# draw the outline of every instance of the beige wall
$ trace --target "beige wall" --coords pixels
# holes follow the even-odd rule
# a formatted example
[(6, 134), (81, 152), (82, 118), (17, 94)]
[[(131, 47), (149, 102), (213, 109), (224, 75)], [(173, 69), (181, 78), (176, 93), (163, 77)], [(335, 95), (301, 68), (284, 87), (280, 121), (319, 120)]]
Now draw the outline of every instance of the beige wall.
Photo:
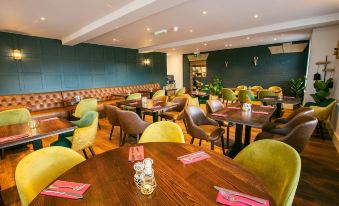
[(174, 76), (176, 83), (176, 87), (178, 88), (182, 88), (183, 86), (183, 55), (170, 54), (172, 55), (167, 55), (167, 74), (170, 75), (174, 75)]

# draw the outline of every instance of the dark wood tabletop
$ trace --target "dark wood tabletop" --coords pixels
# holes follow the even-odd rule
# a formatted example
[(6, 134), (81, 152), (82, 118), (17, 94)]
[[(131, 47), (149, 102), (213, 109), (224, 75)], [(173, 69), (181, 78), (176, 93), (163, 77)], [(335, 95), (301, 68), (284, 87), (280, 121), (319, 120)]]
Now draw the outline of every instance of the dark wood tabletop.
[(171, 102), (157, 101), (149, 99), (148, 99), (146, 104), (143, 104), (141, 100), (140, 99), (138, 100), (130, 100), (117, 102), (116, 104), (120, 106), (121, 105), (129, 106), (141, 109), (148, 110), (154, 112), (160, 111), (162, 110), (176, 107), (179, 104)]
[(217, 191), (212, 187), (216, 185), (269, 200), (271, 205), (275, 205), (273, 200), (264, 187), (261, 181), (234, 161), (209, 149), (204, 151), (212, 156), (211, 158), (198, 162), (186, 165), (176, 160), (176, 157), (204, 149), (200, 147), (188, 144), (168, 143), (144, 143), (145, 157), (151, 157), (154, 161), (153, 167), (157, 186), (150, 196), (143, 196), (140, 191), (135, 185), (133, 178), (135, 173), (132, 163), (127, 161), (128, 157), (128, 147), (124, 147), (106, 152), (89, 159), (66, 172), (56, 179), (91, 184), (91, 187), (85, 193), (83, 199), (73, 200), (53, 197), (49, 196), (39, 195), (34, 199), (31, 205), (139, 205), (219, 205), (216, 203)]
[(192, 96), (205, 97), (210, 95), (206, 92), (199, 92), (201, 91), (197, 92), (192, 91), (193, 92), (191, 92), (188, 94)]
[[(246, 125), (258, 128), (262, 128), (263, 125), (268, 122), (270, 118), (273, 114), (275, 110), (275, 107), (261, 106), (257, 105), (253, 105), (251, 106), (252, 110), (252, 112), (244, 112), (241, 108), (241, 105), (242, 104), (236, 103), (235, 104), (231, 104), (227, 107), (223, 109), (216, 112), (216, 113), (221, 114), (225, 114), (227, 115), (222, 117), (220, 116), (209, 115), (209, 117), (217, 120), (233, 122), (233, 123)], [(267, 114), (259, 113), (255, 113), (258, 112), (267, 112)], [(240, 108), (240, 109), (232, 109), (230, 108), (235, 107)]]
[(131, 94), (125, 93), (112, 93), (111, 96), (114, 97), (124, 97), (125, 98), (129, 96)]
[(14, 141), (10, 141), (2, 143), (0, 143), (0, 149), (22, 144), (45, 138), (51, 136), (72, 131), (77, 128), (74, 124), (64, 119), (58, 118), (51, 118), (47, 119), (35, 120), (39, 122), (37, 129), (30, 129), (28, 123), (16, 124), (4, 126), (0, 126), (0, 139), (17, 135), (27, 134), (27, 137), (21, 138)]
[(280, 99), (277, 97), (267, 97), (260, 99), (260, 101), (270, 103), (278, 103), (295, 104), (300, 104), (301, 102), (302, 101), (298, 98), (292, 97), (287, 97), (285, 96), (281, 99)]

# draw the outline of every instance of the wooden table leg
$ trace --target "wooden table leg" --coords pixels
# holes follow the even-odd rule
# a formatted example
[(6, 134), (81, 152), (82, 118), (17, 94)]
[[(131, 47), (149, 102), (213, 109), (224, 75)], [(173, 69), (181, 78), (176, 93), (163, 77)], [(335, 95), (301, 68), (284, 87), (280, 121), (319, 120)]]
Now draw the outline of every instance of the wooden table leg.
[(158, 122), (158, 112), (153, 112), (153, 122)]
[(136, 108), (136, 113), (140, 116), (138, 117), (142, 118), (141, 108)]
[(282, 103), (278, 102), (276, 105), (276, 110), (275, 117), (277, 118), (281, 117), (282, 113), (281, 115), (282, 111)]
[(32, 142), (34, 151), (44, 148), (43, 147), (41, 139), (37, 140), (36, 140)]
[(251, 132), (251, 126), (246, 125), (245, 128), (245, 135), (244, 146), (246, 146), (250, 144)]
[(235, 140), (234, 144), (230, 150), (227, 154), (227, 156), (231, 157), (232, 158), (233, 158), (240, 152), (243, 147), (242, 141), (243, 125), (241, 124), (236, 124), (235, 129), (236, 129), (235, 134)]
[(3, 160), (5, 156), (5, 151), (4, 153), (5, 149), (3, 149), (5, 148), (1, 149), (0, 160)]

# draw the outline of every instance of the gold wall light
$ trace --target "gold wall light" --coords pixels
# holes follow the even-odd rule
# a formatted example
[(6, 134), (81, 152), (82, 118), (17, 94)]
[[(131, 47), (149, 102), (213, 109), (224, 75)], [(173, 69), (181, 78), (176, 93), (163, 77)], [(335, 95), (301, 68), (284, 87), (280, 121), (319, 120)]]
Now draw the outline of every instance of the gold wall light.
[(12, 56), (14, 60), (21, 60), (22, 58), (22, 54), (20, 50), (16, 49), (15, 48), (12, 52)]
[(143, 63), (145, 66), (149, 66), (151, 63), (150, 59), (146, 58), (148, 59), (144, 59), (143, 62)]

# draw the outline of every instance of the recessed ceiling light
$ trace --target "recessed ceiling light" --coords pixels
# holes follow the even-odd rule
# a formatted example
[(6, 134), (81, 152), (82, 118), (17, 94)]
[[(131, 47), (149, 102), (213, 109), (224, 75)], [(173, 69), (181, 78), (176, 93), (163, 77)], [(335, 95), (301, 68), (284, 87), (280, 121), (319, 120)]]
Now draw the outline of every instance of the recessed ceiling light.
[(152, 42), (154, 40), (150, 39), (149, 38), (149, 42)]
[(256, 19), (260, 16), (258, 14), (254, 14), (254, 18)]
[(278, 40), (276, 39), (278, 38), (274, 38), (274, 41)]
[(173, 31), (176, 32), (180, 29), (176, 26), (174, 28), (173, 26)]
[(247, 40), (250, 40), (250, 37), (246, 37)]
[(148, 31), (150, 31), (150, 28), (148, 27), (145, 29)]
[(207, 13), (208, 12), (204, 10), (203, 12), (202, 10), (202, 14), (206, 15)]
[(45, 17), (40, 17), (41, 22), (42, 21), (45, 21), (46, 20)]
[(117, 41), (117, 39), (115, 38), (113, 38), (113, 41)]
[(189, 32), (192, 33), (193, 31), (193, 29), (190, 29)]
[(225, 44), (225, 47), (228, 47), (228, 44)]
[(204, 46), (207, 46), (207, 43), (204, 43)]
[(196, 48), (197, 51), (199, 51), (199, 48)]
[(232, 47), (232, 44), (229, 44), (230, 47)]

